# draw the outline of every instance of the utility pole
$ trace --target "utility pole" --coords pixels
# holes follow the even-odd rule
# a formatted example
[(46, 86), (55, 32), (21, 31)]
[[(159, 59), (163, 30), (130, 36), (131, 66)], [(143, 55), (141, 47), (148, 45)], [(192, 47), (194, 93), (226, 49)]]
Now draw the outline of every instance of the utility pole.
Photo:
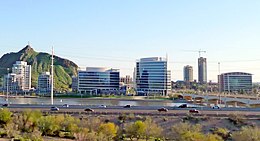
[(53, 94), (54, 80), (54, 65), (53, 67), (54, 59), (54, 50), (52, 46), (52, 51), (51, 64), (51, 105), (53, 105)]

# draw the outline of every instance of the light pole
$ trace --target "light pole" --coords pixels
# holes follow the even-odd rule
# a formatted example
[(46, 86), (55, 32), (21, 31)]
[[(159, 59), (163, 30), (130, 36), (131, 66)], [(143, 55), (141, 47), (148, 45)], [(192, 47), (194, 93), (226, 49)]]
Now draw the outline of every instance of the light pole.
[(7, 92), (6, 95), (6, 99), (7, 103), (9, 103), (8, 99), (8, 95), (9, 91), (8, 93), (9, 87), (9, 77), (11, 76), (8, 75), (9, 73), (9, 68), (7, 68), (7, 90), (5, 91)]
[(221, 102), (221, 87), (220, 89), (221, 85), (220, 82), (221, 82), (220, 78), (221, 80), (220, 69), (220, 62), (218, 62), (218, 74), (219, 72), (218, 80), (219, 78), (218, 82), (219, 80), (218, 85), (219, 97), (219, 101), (218, 103), (220, 106)]

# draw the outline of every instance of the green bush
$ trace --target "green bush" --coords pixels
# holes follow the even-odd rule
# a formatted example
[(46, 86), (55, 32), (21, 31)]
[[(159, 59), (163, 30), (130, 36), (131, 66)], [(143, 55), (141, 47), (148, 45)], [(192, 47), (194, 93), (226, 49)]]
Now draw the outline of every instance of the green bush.
[(0, 109), (0, 123), (2, 126), (6, 124), (10, 121), (11, 121), (12, 111), (11, 113), (8, 109), (4, 108), (5, 109)]

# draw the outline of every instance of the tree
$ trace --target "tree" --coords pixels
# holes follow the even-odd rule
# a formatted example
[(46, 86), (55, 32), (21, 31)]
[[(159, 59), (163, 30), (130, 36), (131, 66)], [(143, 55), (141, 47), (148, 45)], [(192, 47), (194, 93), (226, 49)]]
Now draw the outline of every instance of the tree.
[(93, 132), (92, 132), (87, 128), (79, 128), (74, 134), (75, 140), (78, 141), (96, 141), (96, 139), (97, 133)]
[(132, 141), (134, 137), (135, 138), (138, 140), (141, 138), (143, 138), (145, 135), (146, 130), (146, 126), (144, 122), (140, 121), (137, 121), (131, 124), (126, 127), (126, 134)]
[(201, 132), (201, 125), (192, 125), (189, 123), (181, 123), (174, 125), (172, 128), (172, 133), (173, 137), (172, 138), (177, 141), (222, 141), (221, 137), (220, 137), (217, 135), (210, 134), (206, 135)]
[(11, 112), (7, 109), (3, 108), (5, 109), (1, 109), (0, 112), (0, 124), (2, 125), (6, 124), (10, 121), (11, 121), (12, 112)]
[(38, 126), (40, 118), (41, 120), (42, 114), (40, 111), (35, 111), (27, 110), (25, 111), (24, 111), (19, 115), (18, 116), (14, 122), (16, 122), (16, 123), (19, 127), (19, 129), (23, 132), (33, 132)]
[(145, 131), (145, 139), (148, 140), (153, 137), (153, 138), (157, 138), (161, 137), (162, 129), (163, 128), (159, 127), (150, 117), (146, 119), (144, 123), (146, 128)]
[(118, 127), (113, 123), (110, 122), (108, 123), (101, 124), (98, 130), (99, 135), (100, 133), (104, 134), (108, 141), (112, 140), (117, 134)]
[(235, 141), (259, 141), (260, 139), (260, 129), (257, 127), (242, 127), (241, 131), (234, 132), (232, 136), (232, 139)]

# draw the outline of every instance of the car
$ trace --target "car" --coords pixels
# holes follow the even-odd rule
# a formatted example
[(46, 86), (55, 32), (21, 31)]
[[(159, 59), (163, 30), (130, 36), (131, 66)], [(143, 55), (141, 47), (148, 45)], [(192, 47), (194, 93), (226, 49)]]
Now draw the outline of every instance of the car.
[(101, 105), (97, 107), (101, 108), (106, 108), (108, 106), (104, 105)]
[(9, 107), (9, 104), (3, 104), (2, 107)]
[(54, 111), (59, 111), (59, 108), (57, 107), (51, 107), (51, 109), (49, 110)]
[(125, 105), (124, 108), (131, 108), (131, 105)]
[(167, 112), (169, 110), (167, 108), (161, 107), (163, 108), (159, 108), (158, 111), (161, 112)]
[(214, 109), (220, 109), (220, 106), (219, 105), (215, 105), (211, 108)]
[(199, 115), (200, 111), (196, 109), (191, 109), (190, 111), (189, 109), (189, 113), (198, 113)]
[(94, 110), (90, 108), (86, 108), (84, 111), (90, 112), (94, 112)]
[(64, 104), (62, 107), (68, 108), (70, 106), (68, 104)]
[(177, 107), (179, 108), (187, 108), (189, 106), (187, 104), (183, 104), (179, 106)]

